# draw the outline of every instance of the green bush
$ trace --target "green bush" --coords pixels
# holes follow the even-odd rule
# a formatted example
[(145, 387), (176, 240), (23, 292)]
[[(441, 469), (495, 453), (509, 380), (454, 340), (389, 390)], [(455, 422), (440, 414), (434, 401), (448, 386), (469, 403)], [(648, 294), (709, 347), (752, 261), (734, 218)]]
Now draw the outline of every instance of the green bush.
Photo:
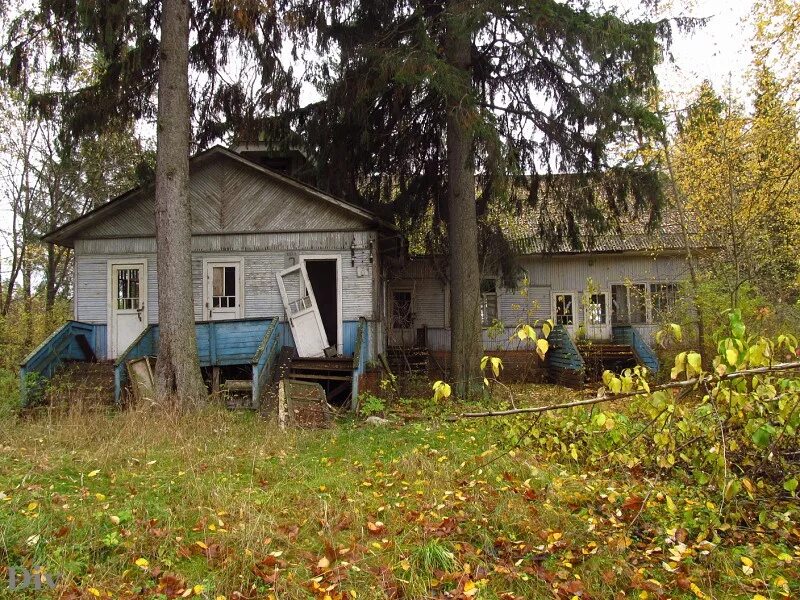
[(18, 375), (12, 370), (0, 368), (0, 422), (4, 423), (14, 415), (20, 409), (19, 386), (19, 382)]
[(386, 409), (386, 404), (383, 399), (368, 393), (364, 393), (360, 395), (359, 412), (362, 416), (366, 417), (374, 415), (383, 415)]

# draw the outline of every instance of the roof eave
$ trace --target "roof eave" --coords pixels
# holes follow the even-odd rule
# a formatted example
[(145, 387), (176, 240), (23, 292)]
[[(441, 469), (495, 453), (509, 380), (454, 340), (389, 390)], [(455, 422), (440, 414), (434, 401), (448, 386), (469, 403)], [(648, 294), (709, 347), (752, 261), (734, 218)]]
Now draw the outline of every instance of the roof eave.
[[(206, 162), (216, 155), (222, 155), (245, 165), (283, 183), (336, 206), (359, 217), (369, 224), (377, 228), (393, 232), (399, 231), (397, 227), (373, 213), (334, 197), (314, 187), (261, 166), (220, 145), (216, 145), (191, 157), (190, 164), (195, 167)], [(100, 218), (122, 208), (131, 198), (154, 188), (154, 182), (149, 182), (127, 191), (85, 214), (62, 225), (42, 236), (42, 241), (70, 248), (74, 248), (74, 242), (80, 232)]]

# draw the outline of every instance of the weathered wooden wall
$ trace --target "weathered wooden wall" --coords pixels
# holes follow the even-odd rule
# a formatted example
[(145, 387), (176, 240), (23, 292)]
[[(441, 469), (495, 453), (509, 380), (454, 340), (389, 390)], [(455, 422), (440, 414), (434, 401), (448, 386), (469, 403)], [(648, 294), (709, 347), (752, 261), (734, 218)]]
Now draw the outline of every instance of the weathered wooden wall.
[[(202, 266), (204, 258), (244, 258), (244, 294), (243, 305), (245, 318), (282, 315), (284, 311), (277, 286), (276, 273), (290, 266), (290, 258), (296, 261), (306, 255), (340, 257), (342, 274), (342, 320), (353, 320), (362, 316), (372, 319), (376, 309), (376, 273), (370, 259), (369, 241), (376, 235), (371, 232), (342, 233), (311, 232), (302, 234), (275, 234), (263, 236), (265, 249), (257, 250), (248, 236), (223, 236), (229, 239), (223, 244), (209, 236), (194, 237), (192, 262), (195, 314), (197, 320), (204, 320), (202, 301), (203, 281)], [(75, 316), (77, 320), (96, 323), (107, 323), (108, 303), (108, 264), (114, 260), (141, 258), (147, 259), (148, 273), (148, 323), (158, 323), (158, 293), (156, 271), (155, 240), (132, 239), (80, 240), (76, 242), (75, 254), (76, 268)], [(359, 249), (355, 251), (355, 265), (350, 247), (354, 238)]]
[[(270, 175), (227, 156), (218, 156), (214, 160), (192, 166), (190, 177), (190, 199), (193, 234), (214, 234), (256, 232), (290, 232), (319, 230), (338, 231), (363, 229), (364, 219), (341, 207), (314, 197), (313, 193), (290, 184), (278, 175)], [(139, 196), (123, 203), (119, 208), (81, 232), (81, 239), (95, 239), (129, 237), (147, 238), (155, 235), (154, 197), (152, 192), (142, 192)]]
[[(483, 331), (484, 347), (488, 350), (516, 350), (524, 348), (525, 344), (510, 339), (519, 324), (552, 319), (552, 292), (571, 292), (580, 294), (589, 287), (590, 279), (594, 289), (610, 293), (612, 285), (630, 281), (634, 283), (681, 282), (689, 275), (684, 257), (673, 254), (652, 255), (619, 253), (607, 254), (562, 255), (546, 257), (525, 257), (521, 263), (527, 273), (528, 285), (515, 290), (498, 287), (498, 318), (506, 326), (504, 332)], [(440, 271), (431, 260), (421, 259), (412, 261), (389, 281), (389, 289), (411, 289), (413, 294), (414, 328), (427, 327), (428, 348), (438, 351), (448, 350), (450, 346), (450, 331), (448, 325), (448, 290)], [(636, 324), (635, 328), (649, 341), (657, 328), (657, 324)]]

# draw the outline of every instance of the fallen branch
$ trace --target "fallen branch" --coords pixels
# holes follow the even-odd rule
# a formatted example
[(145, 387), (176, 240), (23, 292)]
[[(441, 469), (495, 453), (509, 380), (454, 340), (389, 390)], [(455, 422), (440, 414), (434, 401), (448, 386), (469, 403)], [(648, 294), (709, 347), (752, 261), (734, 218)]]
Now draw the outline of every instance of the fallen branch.
[(800, 362), (789, 362), (766, 367), (758, 367), (720, 375), (709, 374), (683, 381), (678, 381), (651, 387), (649, 391), (643, 390), (618, 393), (608, 393), (604, 390), (599, 391), (598, 397), (552, 405), (533, 407), (518, 408), (500, 411), (492, 411), (464, 413), (448, 417), (447, 421), (453, 421), (463, 418), (475, 418), (509, 416), (524, 414), (533, 414), (583, 406), (587, 406), (610, 401), (649, 394), (660, 390), (692, 388), (701, 383), (708, 384), (747, 376), (800, 369)]

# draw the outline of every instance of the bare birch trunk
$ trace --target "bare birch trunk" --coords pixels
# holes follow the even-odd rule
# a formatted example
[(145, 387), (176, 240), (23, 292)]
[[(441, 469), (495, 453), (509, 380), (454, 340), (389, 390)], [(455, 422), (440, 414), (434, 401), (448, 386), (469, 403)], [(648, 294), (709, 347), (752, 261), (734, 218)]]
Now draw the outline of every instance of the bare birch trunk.
[(175, 396), (182, 404), (204, 400), (207, 394), (200, 372), (195, 333), (191, 271), (191, 220), (188, 190), (189, 177), (190, 115), (188, 79), (189, 0), (163, 0), (159, 70), (156, 175), (156, 233), (160, 339), (156, 373), (156, 393), (160, 402)]
[[(469, 101), (455, 93), (448, 101), (446, 125), (447, 129), (448, 181), (448, 238), (449, 242), (451, 351), (450, 364), (450, 376), (457, 397), (470, 397), (481, 385), (480, 363), (482, 352), (480, 306), (480, 274), (478, 250), (476, 195), (475, 188), (474, 137), (470, 120), (471, 110), (464, 106)], [(459, 23), (457, 6), (453, 3), (448, 7), (454, 13), (449, 23), (445, 49), (447, 61), (463, 73), (465, 94), (471, 85), (470, 64), (471, 40), (468, 29)]]
[(32, 283), (32, 268), (27, 257), (22, 266), (24, 305), (24, 315), (25, 331), (23, 344), (26, 353), (33, 349), (33, 340), (34, 336), (33, 325), (33, 306)]

